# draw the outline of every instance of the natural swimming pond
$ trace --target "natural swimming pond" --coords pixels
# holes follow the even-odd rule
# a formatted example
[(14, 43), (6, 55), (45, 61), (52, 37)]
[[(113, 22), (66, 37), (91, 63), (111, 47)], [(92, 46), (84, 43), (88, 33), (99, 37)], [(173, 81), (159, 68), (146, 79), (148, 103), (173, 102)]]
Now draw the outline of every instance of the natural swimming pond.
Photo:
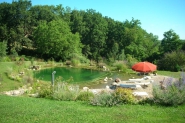
[(52, 72), (55, 71), (56, 71), (55, 78), (59, 77), (60, 76), (62, 77), (64, 81), (68, 80), (72, 78), (73, 80), (72, 82), (78, 83), (82, 83), (92, 81), (99, 78), (106, 76), (109, 73), (102, 71), (93, 70), (78, 68), (73, 68), (59, 67), (55, 67), (57, 68), (45, 69), (39, 71), (35, 71), (34, 73), (34, 77), (41, 80), (47, 81), (51, 81)]
[[(73, 83), (78, 84), (82, 87), (83, 86), (87, 86), (91, 88), (105, 88), (106, 85), (110, 85), (114, 80), (115, 78), (119, 78), (122, 80), (128, 80), (128, 79), (133, 77), (137, 78), (138, 77), (134, 74), (125, 74), (116, 72), (112, 72), (102, 71), (94, 70), (79, 68), (74, 68), (60, 67), (56, 67), (54, 68), (44, 69), (39, 71), (35, 71), (34, 73), (34, 77), (40, 80), (42, 80), (51, 82), (51, 78), (53, 70), (54, 71), (56, 71), (56, 74), (54, 75), (55, 81), (60, 75), (62, 78), (62, 80), (66, 81), (72, 78), (74, 80), (69, 82)], [(112, 78), (112, 80), (110, 79), (109, 78), (107, 82), (104, 82), (103, 80), (105, 77)]]

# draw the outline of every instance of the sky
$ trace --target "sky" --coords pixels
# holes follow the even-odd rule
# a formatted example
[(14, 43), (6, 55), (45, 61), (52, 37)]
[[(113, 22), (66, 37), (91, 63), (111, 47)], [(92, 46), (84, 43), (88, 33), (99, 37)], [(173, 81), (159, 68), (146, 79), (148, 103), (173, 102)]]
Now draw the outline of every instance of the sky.
[[(185, 0), (30, 0), (32, 1), (32, 5), (57, 5), (62, 4), (63, 7), (70, 7), (71, 9), (82, 10), (93, 9), (102, 14), (102, 16), (107, 16), (117, 21), (121, 21), (122, 22), (126, 20), (127, 20), (131, 21), (133, 17), (135, 19), (140, 20), (141, 24), (141, 27), (149, 33), (153, 33), (153, 34), (158, 36), (159, 40), (164, 39), (163, 34), (171, 29), (178, 35), (179, 35), (180, 39), (185, 39)], [(13, 1), (11, 0), (0, 0), (0, 3), (5, 2), (11, 3)]]

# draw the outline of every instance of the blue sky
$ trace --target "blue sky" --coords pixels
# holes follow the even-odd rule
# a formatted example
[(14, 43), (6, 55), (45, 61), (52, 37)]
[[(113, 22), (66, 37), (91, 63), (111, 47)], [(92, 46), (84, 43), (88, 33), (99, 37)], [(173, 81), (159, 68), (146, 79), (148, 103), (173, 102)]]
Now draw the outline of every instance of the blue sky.
[[(159, 37), (159, 39), (162, 39), (163, 37), (164, 32), (168, 31), (172, 29), (179, 35), (181, 39), (185, 39), (185, 0), (30, 0), (32, 1), (32, 5), (57, 5), (62, 4), (64, 8), (65, 7), (68, 6), (72, 9), (83, 10), (89, 9), (93, 9), (105, 16), (111, 17), (112, 19), (117, 20), (122, 22), (126, 20), (126, 19), (130, 21), (132, 18), (140, 20), (141, 24), (141, 27), (147, 31), (149, 34), (150, 32)], [(11, 4), (12, 0), (0, 0), (0, 2), (7, 2)]]

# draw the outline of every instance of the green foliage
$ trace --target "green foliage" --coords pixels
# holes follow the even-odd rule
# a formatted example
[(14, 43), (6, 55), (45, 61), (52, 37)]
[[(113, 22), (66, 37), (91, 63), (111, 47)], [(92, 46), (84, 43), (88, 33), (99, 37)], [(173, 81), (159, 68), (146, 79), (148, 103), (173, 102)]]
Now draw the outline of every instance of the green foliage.
[(153, 89), (153, 99), (154, 103), (163, 105), (168, 106), (175, 106), (183, 104), (185, 104), (185, 76), (183, 72), (182, 77), (182, 78), (177, 81), (174, 81), (173, 83), (172, 79), (167, 79), (169, 80), (162, 82), (164, 83), (164, 87), (166, 88), (162, 89), (160, 89), (162, 88), (158, 86), (154, 86)]
[(80, 61), (77, 59), (72, 59), (71, 61), (71, 65), (74, 66), (79, 66), (80, 65)]
[(0, 61), (3, 62), (10, 62), (11, 60), (9, 56), (4, 56), (6, 57), (1, 57)]
[(6, 57), (7, 44), (7, 42), (0, 42), (0, 58), (4, 57), (5, 55)]
[(124, 73), (126, 73), (127, 67), (126, 63), (121, 61), (116, 62), (113, 66), (117, 68), (114, 68), (118, 71), (120, 71)]
[(94, 94), (92, 92), (88, 91), (81, 91), (77, 97), (76, 101), (77, 100), (84, 101), (90, 101), (94, 96)]
[(79, 93), (79, 86), (75, 85), (71, 85), (65, 82), (57, 82), (54, 87), (52, 98), (57, 100), (66, 101), (72, 101), (76, 100), (77, 97)]
[[(175, 106), (185, 103), (185, 91), (180, 90), (176, 87), (175, 86), (171, 86), (169, 87), (165, 90), (161, 90), (160, 88), (154, 87), (153, 91), (154, 99), (153, 98), (154, 102), (154, 103), (163, 105), (168, 106)], [(185, 89), (184, 87), (183, 89)]]
[[(179, 38), (172, 29), (164, 34), (165, 37), (161, 44), (161, 49), (159, 52), (159, 47), (160, 43), (155, 35), (151, 33), (147, 33), (144, 29), (141, 28), (141, 21), (133, 18), (129, 22), (129, 20), (122, 21), (124, 22), (116, 21), (109, 17), (105, 17), (100, 13), (92, 9), (84, 10), (73, 10), (69, 7), (64, 7), (61, 5), (54, 6), (44, 5), (40, 5), (32, 6), (31, 1), (17, 0), (19, 1), (12, 1), (12, 3), (0, 3), (0, 23), (1, 41), (7, 41), (7, 53), (13, 55), (15, 58), (19, 53), (26, 54), (23, 49), (26, 49), (32, 55), (36, 57), (42, 57), (43, 59), (47, 59), (52, 57), (58, 61), (63, 60), (61, 61), (72, 60), (73, 58), (73, 54), (77, 54), (80, 63), (87, 63), (90, 61), (84, 57), (86, 57), (97, 62), (100, 62), (102, 58), (107, 60), (112, 63), (117, 60), (125, 60), (125, 55), (132, 55), (133, 58), (143, 61), (152, 57), (155, 61), (155, 54), (164, 54), (162, 53), (158, 53), (168, 50), (180, 49), (181, 45), (179, 42)], [(0, 48), (0, 53), (6, 54), (1, 51), (6, 48)], [(170, 48), (168, 48), (168, 43), (170, 44)], [(169, 37), (172, 36), (172, 39)], [(167, 40), (170, 39), (171, 41)]]
[(166, 53), (163, 58), (158, 61), (157, 64), (159, 69), (173, 71), (177, 72), (182, 68), (184, 68), (185, 64), (185, 51), (172, 51), (174, 52)]
[(115, 93), (114, 91), (114, 95), (117, 101), (118, 99), (119, 103), (124, 104), (132, 104), (136, 102), (136, 100), (132, 93), (132, 90), (131, 89), (123, 88), (119, 87), (121, 88), (116, 88)]
[(88, 64), (90, 62), (89, 59), (88, 59), (84, 56), (80, 54), (74, 53), (73, 53), (69, 55), (69, 57), (72, 61), (74, 59), (79, 61), (79, 63), (86, 64)]
[(126, 55), (127, 62), (127, 66), (131, 68), (133, 64), (137, 63), (139, 61), (135, 58), (134, 58), (130, 55)]
[(60, 20), (56, 21), (52, 21), (48, 23), (45, 21), (41, 23), (40, 24), (36, 29), (34, 33), (34, 38), (36, 42), (37, 51), (40, 53), (45, 54), (49, 56), (51, 56), (55, 58), (61, 58), (64, 60), (66, 60), (69, 56), (69, 54), (74, 53), (81, 53), (81, 48), (80, 50), (81, 45), (80, 41), (79, 36), (76, 32), (76, 34), (72, 34), (70, 31), (70, 29), (66, 22), (63, 21), (63, 20)]
[(47, 67), (54, 67), (56, 64), (54, 60), (54, 58), (50, 58), (47, 62)]
[(176, 34), (172, 29), (164, 33), (164, 37), (161, 42), (161, 52), (164, 53), (170, 52), (174, 51), (179, 50), (182, 48), (182, 42), (177, 34)]
[[(72, 60), (75, 53), (75, 59), (78, 59), (82, 63), (89, 63), (89, 59), (100, 63), (102, 59), (110, 62), (110, 65), (117, 60), (126, 60), (127, 58), (129, 68), (135, 61), (148, 61), (153, 62), (158, 59), (165, 53), (181, 49), (184, 50), (184, 46), (183, 40), (180, 40), (178, 35), (172, 30), (170, 30), (164, 33), (164, 39), (160, 42), (157, 36), (147, 32), (141, 28), (141, 24), (140, 20), (134, 19), (122, 21), (124, 22), (116, 21), (109, 17), (105, 17), (100, 13), (92, 9), (84, 10), (73, 10), (69, 7), (64, 7), (61, 5), (54, 6), (44, 5), (38, 5), (32, 6), (31, 1), (19, 0), (7, 4), (6, 2), (0, 3), (0, 27), (1, 41), (0, 56), (1, 61), (8, 61), (8, 59), (1, 58), (7, 53), (12, 55), (12, 60), (20, 54), (28, 54), (23, 51), (29, 51), (29, 54), (35, 57), (40, 57), (46, 60), (52, 57), (53, 58), (58, 61)], [(180, 64), (173, 64), (178, 69), (183, 66)], [(128, 56), (132, 56), (133, 60), (129, 60)], [(168, 70), (168, 67), (163, 68)]]
[(117, 103), (119, 103), (111, 93), (104, 92), (100, 92), (102, 93), (95, 95), (93, 99), (90, 100), (90, 104), (96, 106), (104, 106), (109, 107), (114, 106), (119, 104)]
[(51, 84), (44, 82), (35, 82), (32, 87), (32, 92), (30, 93), (36, 93), (39, 95), (36, 97), (45, 98), (51, 98), (52, 96), (53, 91), (52, 88)]

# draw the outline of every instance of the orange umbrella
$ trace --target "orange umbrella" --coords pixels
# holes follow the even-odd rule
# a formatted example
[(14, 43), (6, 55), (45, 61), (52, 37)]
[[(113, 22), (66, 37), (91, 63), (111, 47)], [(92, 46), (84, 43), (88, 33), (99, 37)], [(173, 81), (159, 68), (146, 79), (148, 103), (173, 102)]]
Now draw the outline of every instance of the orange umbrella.
[(145, 73), (155, 71), (157, 68), (157, 66), (149, 62), (140, 62), (138, 63), (137, 63), (132, 66), (132, 70), (139, 72), (144, 72)]

